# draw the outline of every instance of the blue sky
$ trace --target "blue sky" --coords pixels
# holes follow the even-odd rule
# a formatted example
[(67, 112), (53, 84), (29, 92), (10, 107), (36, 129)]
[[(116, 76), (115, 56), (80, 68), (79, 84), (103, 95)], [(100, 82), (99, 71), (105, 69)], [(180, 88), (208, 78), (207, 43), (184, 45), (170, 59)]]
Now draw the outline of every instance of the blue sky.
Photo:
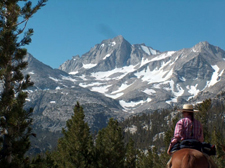
[(94, 45), (102, 42), (103, 40), (113, 38), (116, 36), (121, 35), (132, 44), (139, 44), (144, 43), (148, 46), (161, 51), (178, 50), (192, 47), (201, 41), (207, 41), (211, 44), (219, 47), (225, 50), (225, 0), (65, 0), (49, 0), (46, 6), (35, 14), (28, 23), (27, 28), (34, 28), (34, 34), (32, 37), (32, 43), (26, 47), (31, 54), (37, 59), (53, 68), (57, 68), (63, 63), (76, 55), (81, 55), (89, 51)]

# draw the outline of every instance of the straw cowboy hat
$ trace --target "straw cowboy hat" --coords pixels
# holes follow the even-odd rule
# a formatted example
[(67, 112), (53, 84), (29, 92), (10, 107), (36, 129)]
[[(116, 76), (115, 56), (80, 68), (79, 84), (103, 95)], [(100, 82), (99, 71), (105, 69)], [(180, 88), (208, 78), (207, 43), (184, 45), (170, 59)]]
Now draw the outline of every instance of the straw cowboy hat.
[(199, 110), (195, 110), (193, 109), (193, 105), (191, 104), (184, 104), (183, 107), (184, 108), (177, 111), (186, 112), (199, 112)]

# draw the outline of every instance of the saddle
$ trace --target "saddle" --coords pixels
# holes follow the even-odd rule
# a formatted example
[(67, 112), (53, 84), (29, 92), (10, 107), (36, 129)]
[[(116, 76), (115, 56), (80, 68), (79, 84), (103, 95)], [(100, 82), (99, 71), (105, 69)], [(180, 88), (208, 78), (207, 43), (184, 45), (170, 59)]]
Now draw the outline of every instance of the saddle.
[(216, 150), (214, 144), (213, 146), (209, 143), (204, 142), (202, 143), (197, 140), (193, 139), (188, 139), (184, 140), (175, 144), (170, 151), (170, 153), (174, 153), (176, 151), (184, 148), (188, 148), (195, 149), (204, 153), (210, 156), (211, 155), (216, 155)]

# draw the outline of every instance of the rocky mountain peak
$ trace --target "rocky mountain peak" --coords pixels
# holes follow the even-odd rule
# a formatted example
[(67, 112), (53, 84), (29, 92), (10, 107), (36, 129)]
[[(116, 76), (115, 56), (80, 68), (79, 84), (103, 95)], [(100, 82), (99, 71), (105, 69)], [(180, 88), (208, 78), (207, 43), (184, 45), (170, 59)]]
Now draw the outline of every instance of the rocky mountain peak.
[(97, 45), (98, 48), (100, 45), (100, 49), (104, 49), (104, 47), (112, 48), (113, 46), (113, 48), (123, 45), (131, 45), (127, 40), (126, 41), (122, 35), (118, 35), (120, 36), (117, 36), (111, 39), (103, 40), (101, 43), (101, 44), (96, 45), (94, 48), (95, 50)]
[(197, 45), (204, 47), (208, 47), (210, 44), (206, 41), (201, 41), (203, 42), (199, 42)]
[(224, 50), (223, 50), (216, 46), (212, 45), (206, 41), (202, 42), (200, 42), (190, 49), (191, 53), (195, 53), (195, 56), (197, 52), (197, 56), (201, 56), (202, 57), (213, 65), (216, 64), (218, 63), (216, 62), (220, 62), (221, 64), (221, 60), (223, 62), (225, 57), (225, 53)]
[(214, 46), (213, 46), (206, 41), (202, 41), (204, 42), (200, 42), (193, 47), (193, 49), (197, 51), (197, 52), (201, 52), (202, 50), (206, 50), (214, 48)]
[(121, 35), (119, 35), (115, 37), (111, 40), (114, 40), (118, 42), (121, 41), (125, 40), (123, 36)]

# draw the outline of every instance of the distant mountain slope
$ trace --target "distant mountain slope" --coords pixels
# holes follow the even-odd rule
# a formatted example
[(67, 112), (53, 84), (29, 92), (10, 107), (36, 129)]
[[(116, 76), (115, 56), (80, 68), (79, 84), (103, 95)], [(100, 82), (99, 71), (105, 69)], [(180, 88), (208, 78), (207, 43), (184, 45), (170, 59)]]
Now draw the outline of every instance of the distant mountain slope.
[[(60, 69), (72, 75), (80, 86), (103, 94), (108, 97), (118, 100), (123, 107), (124, 111), (136, 113), (146, 109), (151, 109), (168, 108), (178, 103), (179, 104), (192, 100), (201, 101), (208, 97), (214, 96), (220, 91), (225, 89), (223, 87), (224, 83), (225, 51), (206, 42), (201, 42), (197, 44), (192, 48), (175, 51), (160, 52), (144, 45), (145, 44), (138, 44), (132, 45), (121, 36), (118, 36), (112, 39), (102, 41), (101, 43), (94, 46), (91, 50), (80, 57), (76, 56), (62, 64), (59, 69)], [(202, 95), (207, 91), (207, 94), (203, 96), (197, 96)]]
[[(65, 122), (70, 118), (73, 113), (73, 107), (78, 100), (84, 108), (86, 113), (87, 122), (88, 121), (91, 127), (95, 121), (94, 116), (100, 114), (107, 116), (106, 118), (119, 116), (115, 112), (121, 111), (122, 107), (120, 105), (117, 100), (114, 100), (96, 92), (92, 92), (88, 89), (81, 87), (76, 84), (75, 80), (67, 73), (57, 69), (53, 69), (50, 67), (36, 60), (33, 56), (29, 54), (25, 60), (28, 61), (28, 69), (24, 70), (24, 74), (28, 74), (31, 76), (31, 80), (34, 82), (34, 86), (28, 90), (29, 94), (29, 98), (27, 100), (26, 107), (34, 107), (35, 124), (44, 128), (50, 129), (52, 131), (61, 130), (62, 126), (65, 126)], [(105, 120), (103, 125), (107, 124)]]
[(58, 69), (54, 69), (42, 63), (36, 59), (29, 53), (24, 60), (28, 62), (28, 66), (23, 72), (24, 74), (28, 74), (31, 76), (31, 80), (34, 82), (34, 86), (28, 89), (29, 95), (27, 99), (25, 108), (30, 108), (31, 106), (34, 110), (33, 116), (34, 120), (33, 125), (33, 131), (37, 134), (37, 138), (32, 138), (32, 146), (29, 152), (31, 154), (42, 152), (54, 148), (57, 142), (57, 138), (61, 136), (62, 127), (65, 127), (66, 121), (70, 118), (73, 113), (73, 108), (77, 101), (81, 104), (84, 109), (85, 115), (85, 119), (88, 123), (91, 128), (92, 132), (96, 131), (106, 126), (109, 118), (113, 117), (119, 120), (127, 115), (127, 114), (123, 112), (121, 107), (118, 101), (104, 96), (104, 95), (97, 92), (93, 92), (86, 88), (81, 87), (77, 84), (75, 79), (67, 73)]

